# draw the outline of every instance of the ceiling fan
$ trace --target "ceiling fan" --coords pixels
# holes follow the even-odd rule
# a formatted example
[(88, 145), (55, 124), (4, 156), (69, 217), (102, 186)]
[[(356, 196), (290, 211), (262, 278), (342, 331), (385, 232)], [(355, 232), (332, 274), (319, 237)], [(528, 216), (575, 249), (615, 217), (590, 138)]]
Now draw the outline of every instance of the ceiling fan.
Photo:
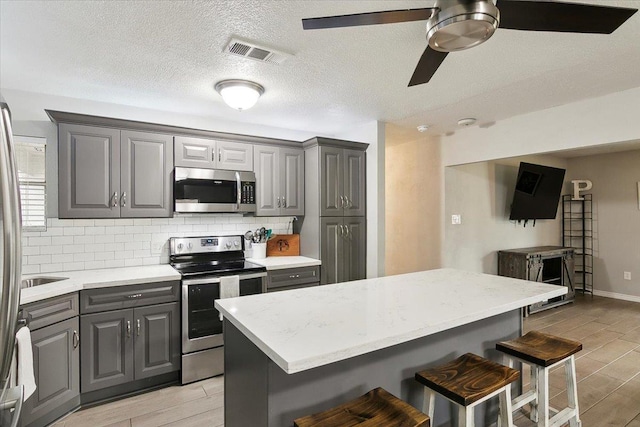
[(428, 44), (419, 61), (408, 86), (420, 85), (428, 82), (449, 53), (477, 46), (490, 38), (498, 27), (517, 30), (584, 33), (610, 34), (635, 13), (638, 9), (548, 1), (524, 0), (436, 0), (435, 6), (430, 8), (395, 10), (303, 19), (303, 30), (321, 29), (406, 22), (426, 20), (427, 38)]

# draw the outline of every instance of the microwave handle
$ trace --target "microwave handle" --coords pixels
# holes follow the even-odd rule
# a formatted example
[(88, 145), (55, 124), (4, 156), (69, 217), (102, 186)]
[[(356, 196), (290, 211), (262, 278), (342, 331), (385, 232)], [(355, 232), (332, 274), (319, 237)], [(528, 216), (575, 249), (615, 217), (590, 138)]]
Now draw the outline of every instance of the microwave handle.
[(240, 210), (241, 198), (242, 195), (241, 180), (239, 172), (235, 172), (236, 179), (237, 193), (237, 210)]

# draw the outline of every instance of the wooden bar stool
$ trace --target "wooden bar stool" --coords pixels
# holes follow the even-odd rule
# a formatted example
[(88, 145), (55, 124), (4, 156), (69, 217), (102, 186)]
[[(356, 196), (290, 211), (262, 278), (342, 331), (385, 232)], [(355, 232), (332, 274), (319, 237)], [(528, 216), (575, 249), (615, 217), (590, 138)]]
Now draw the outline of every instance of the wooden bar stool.
[(380, 426), (391, 427), (430, 427), (429, 417), (403, 401), (399, 399), (382, 388), (378, 387), (360, 397), (323, 412), (299, 418), (294, 421), (294, 426), (299, 427), (348, 427), (361, 425), (368, 427)]
[(501, 426), (513, 426), (511, 403), (511, 384), (520, 377), (520, 373), (512, 368), (498, 364), (471, 353), (468, 353), (446, 364), (415, 373), (415, 379), (425, 386), (423, 411), (433, 420), (436, 392), (460, 407), (458, 427), (471, 427), (475, 426), (474, 415), (474, 408), (481, 403), (499, 394), (500, 408), (499, 420), (503, 420)]
[[(514, 360), (527, 364), (531, 367), (531, 378), (532, 390), (513, 399), (512, 406), (514, 411), (531, 402), (531, 420), (537, 423), (537, 427), (545, 427), (560, 426), (568, 422), (571, 427), (581, 427), (581, 422), (579, 416), (579, 412), (574, 354), (582, 350), (582, 344), (578, 342), (535, 331), (531, 331), (519, 338), (509, 341), (500, 342), (496, 344), (496, 349), (504, 353), (506, 361), (512, 368)], [(550, 370), (564, 362), (565, 367), (565, 374), (568, 396), (568, 407), (560, 411), (550, 418), (548, 379)]]

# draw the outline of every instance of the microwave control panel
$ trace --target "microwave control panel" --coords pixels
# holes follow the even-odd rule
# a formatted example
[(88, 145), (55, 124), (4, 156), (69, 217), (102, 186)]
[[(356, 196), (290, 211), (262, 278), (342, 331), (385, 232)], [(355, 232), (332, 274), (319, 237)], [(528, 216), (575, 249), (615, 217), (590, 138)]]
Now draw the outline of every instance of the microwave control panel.
[(241, 204), (255, 204), (255, 182), (251, 181), (241, 181)]

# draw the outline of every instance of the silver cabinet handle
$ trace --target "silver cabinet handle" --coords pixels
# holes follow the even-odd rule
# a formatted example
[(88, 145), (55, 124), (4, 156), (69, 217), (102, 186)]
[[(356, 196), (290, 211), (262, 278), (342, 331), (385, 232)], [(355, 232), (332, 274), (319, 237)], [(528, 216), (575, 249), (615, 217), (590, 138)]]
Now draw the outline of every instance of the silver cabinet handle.
[(134, 299), (139, 298), (143, 296), (143, 294), (139, 293), (135, 294), (133, 294), (127, 295), (127, 298), (132, 299)]
[(118, 207), (118, 193), (117, 191), (113, 193), (112, 200), (112, 207)]
[(277, 197), (277, 207), (280, 208), (281, 206), (281, 202), (280, 197)]
[(344, 196), (340, 196), (341, 204), (341, 206), (339, 207), (344, 208), (345, 204)]
[(344, 234), (344, 229), (343, 225), (339, 225), (340, 231), (340, 235), (343, 236)]
[(73, 347), (74, 349), (78, 348), (80, 340), (80, 338), (78, 333), (75, 329), (73, 332), (73, 340), (72, 338), (73, 343)]
[(126, 324), (126, 337), (129, 338), (131, 337), (131, 321), (127, 321)]
[(346, 208), (348, 209), (352, 207), (353, 205), (351, 201), (348, 196), (345, 196)]
[(121, 206), (124, 207), (126, 206), (126, 192), (123, 192), (121, 198)]
[(286, 208), (287, 207), (285, 198), (283, 195), (282, 200), (282, 207)]
[(345, 226), (345, 234), (346, 234), (345, 238), (350, 239), (350, 230), (348, 226)]
[(140, 336), (141, 324), (140, 319), (136, 319), (136, 336)]

